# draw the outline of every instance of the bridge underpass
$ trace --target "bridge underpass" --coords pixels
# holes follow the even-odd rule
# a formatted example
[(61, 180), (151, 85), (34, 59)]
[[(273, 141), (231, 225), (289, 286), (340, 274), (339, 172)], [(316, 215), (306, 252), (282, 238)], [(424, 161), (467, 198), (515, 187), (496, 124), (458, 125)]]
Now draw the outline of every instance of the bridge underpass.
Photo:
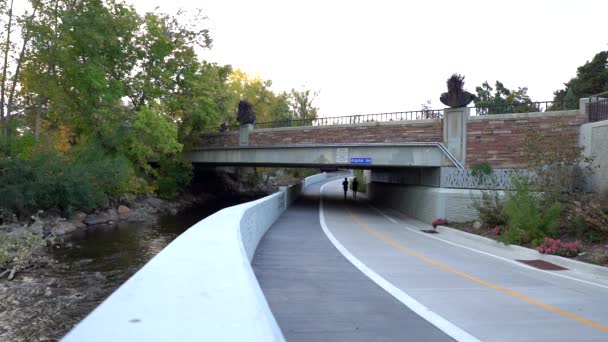
[(304, 196), (285, 212), (266, 234), (260, 243), (252, 263), (258, 280), (283, 333), (288, 341), (443, 341), (455, 339), (462, 341), (605, 341), (608, 336), (608, 313), (604, 309), (608, 303), (608, 278), (595, 276), (575, 270), (547, 271), (532, 268), (516, 261), (521, 255), (503, 248), (479, 245), (456, 239), (448, 234), (429, 235), (420, 231), (431, 229), (430, 225), (405, 216), (389, 209), (372, 207), (365, 199), (344, 201), (339, 176), (337, 180), (310, 186)]

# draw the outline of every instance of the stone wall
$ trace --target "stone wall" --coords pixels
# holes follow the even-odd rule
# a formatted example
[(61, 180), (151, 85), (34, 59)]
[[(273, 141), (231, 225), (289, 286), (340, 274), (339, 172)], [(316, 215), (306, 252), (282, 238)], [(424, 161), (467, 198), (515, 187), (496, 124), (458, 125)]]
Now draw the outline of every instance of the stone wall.
[(523, 154), (526, 136), (528, 134), (540, 134), (547, 143), (558, 140), (566, 144), (576, 145), (578, 138), (578, 129), (586, 120), (586, 116), (576, 111), (562, 111), (538, 113), (505, 114), (471, 117), (467, 124), (467, 168), (472, 165), (486, 162), (495, 168), (520, 168), (526, 166)]
[[(320, 144), (357, 143), (409, 142), (441, 142), (443, 138), (443, 128), (441, 119), (424, 120), (360, 124), (337, 126), (295, 127), (254, 130), (249, 137), (249, 146)], [(202, 146), (207, 147), (239, 146), (238, 132), (218, 134), (203, 137)]]

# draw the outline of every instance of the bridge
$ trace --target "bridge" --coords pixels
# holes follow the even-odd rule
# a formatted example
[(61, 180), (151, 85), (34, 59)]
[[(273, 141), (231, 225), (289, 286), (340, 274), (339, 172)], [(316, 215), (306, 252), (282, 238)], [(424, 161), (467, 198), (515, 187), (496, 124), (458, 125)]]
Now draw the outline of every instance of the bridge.
[[(370, 197), (344, 200), (340, 183), (347, 173), (319, 174), (262, 199), (220, 211), (189, 229), (149, 262), (65, 337), (65, 341), (199, 340), (246, 341), (537, 341), (604, 341), (608, 339), (608, 269), (559, 257), (544, 255), (522, 247), (502, 245), (487, 239), (440, 226), (434, 235), (426, 217), (442, 212), (457, 218), (466, 209), (457, 203), (477, 191), (470, 182), (467, 166), (484, 161), (494, 166), (496, 175), (526, 166), (521, 157), (524, 131), (536, 130), (545, 138), (581, 144), (588, 154), (597, 155), (607, 151), (608, 121), (589, 123), (585, 104), (578, 110), (493, 115), (486, 117), (470, 117), (461, 111), (452, 126), (448, 112), (443, 119), (422, 119), (417, 122), (372, 122), (312, 127), (239, 128), (238, 132), (209, 133), (206, 145), (187, 154), (193, 162), (208, 165), (327, 165), (366, 169), (369, 177)], [(388, 128), (406, 134), (385, 134)], [(232, 151), (223, 156), (213, 151)], [(354, 129), (360, 134), (346, 134)], [(427, 152), (430, 156), (413, 156)]]

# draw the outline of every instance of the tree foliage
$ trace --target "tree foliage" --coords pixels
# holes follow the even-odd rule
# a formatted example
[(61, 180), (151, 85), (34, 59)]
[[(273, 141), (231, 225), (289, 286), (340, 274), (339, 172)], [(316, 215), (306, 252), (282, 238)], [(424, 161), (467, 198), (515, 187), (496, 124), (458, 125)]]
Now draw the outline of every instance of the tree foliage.
[(476, 87), (477, 98), (474, 101), (476, 107), (477, 107), (480, 114), (524, 113), (525, 112), (534, 112), (538, 110), (533, 104), (531, 99), (527, 93), (528, 89), (527, 87), (518, 87), (517, 90), (511, 90), (505, 87), (500, 81), (496, 81), (494, 89), (491, 87), (487, 81), (480, 86)]
[(270, 89), (273, 82), (249, 75), (230, 66), (204, 62), (197, 53), (211, 48), (212, 40), (201, 11), (190, 13), (180, 11), (173, 15), (156, 12), (140, 14), (121, 0), (29, 0), (25, 13), (15, 14), (12, 9), (14, 0), (0, 0), (0, 95), (0, 180), (4, 193), (0, 205), (24, 212), (36, 207), (56, 206), (66, 211), (76, 208), (89, 208), (121, 193), (154, 190), (166, 197), (174, 196), (191, 178), (191, 169), (181, 157), (184, 147), (199, 143), (199, 137), (203, 129), (236, 119), (235, 106), (241, 98), (248, 98), (254, 105), (260, 122), (316, 115), (310, 91), (276, 93)]
[[(605, 92), (608, 92), (608, 51), (603, 51), (596, 54), (591, 61), (588, 61), (583, 65), (577, 68), (576, 76), (564, 84), (565, 88), (554, 91), (554, 101), (566, 101), (570, 102), (575, 99), (587, 97)], [(578, 108), (578, 103), (574, 103), (574, 108)]]

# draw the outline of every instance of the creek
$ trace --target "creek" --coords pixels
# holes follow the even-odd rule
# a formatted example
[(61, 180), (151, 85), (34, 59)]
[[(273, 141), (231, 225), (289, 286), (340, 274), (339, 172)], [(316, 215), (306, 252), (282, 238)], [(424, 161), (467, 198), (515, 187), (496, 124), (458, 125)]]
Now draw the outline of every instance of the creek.
[(60, 338), (146, 263), (183, 232), (199, 221), (224, 208), (252, 200), (251, 197), (232, 197), (224, 199), (215, 199), (202, 205), (184, 210), (174, 216), (170, 215), (160, 216), (156, 223), (140, 223), (120, 222), (113, 226), (90, 226), (69, 236), (64, 247), (52, 250), (51, 255), (55, 261), (51, 266), (37, 270), (23, 273), (10, 282), (4, 281), (0, 282), (0, 296), (7, 299), (0, 304), (0, 341), (54, 341)]

